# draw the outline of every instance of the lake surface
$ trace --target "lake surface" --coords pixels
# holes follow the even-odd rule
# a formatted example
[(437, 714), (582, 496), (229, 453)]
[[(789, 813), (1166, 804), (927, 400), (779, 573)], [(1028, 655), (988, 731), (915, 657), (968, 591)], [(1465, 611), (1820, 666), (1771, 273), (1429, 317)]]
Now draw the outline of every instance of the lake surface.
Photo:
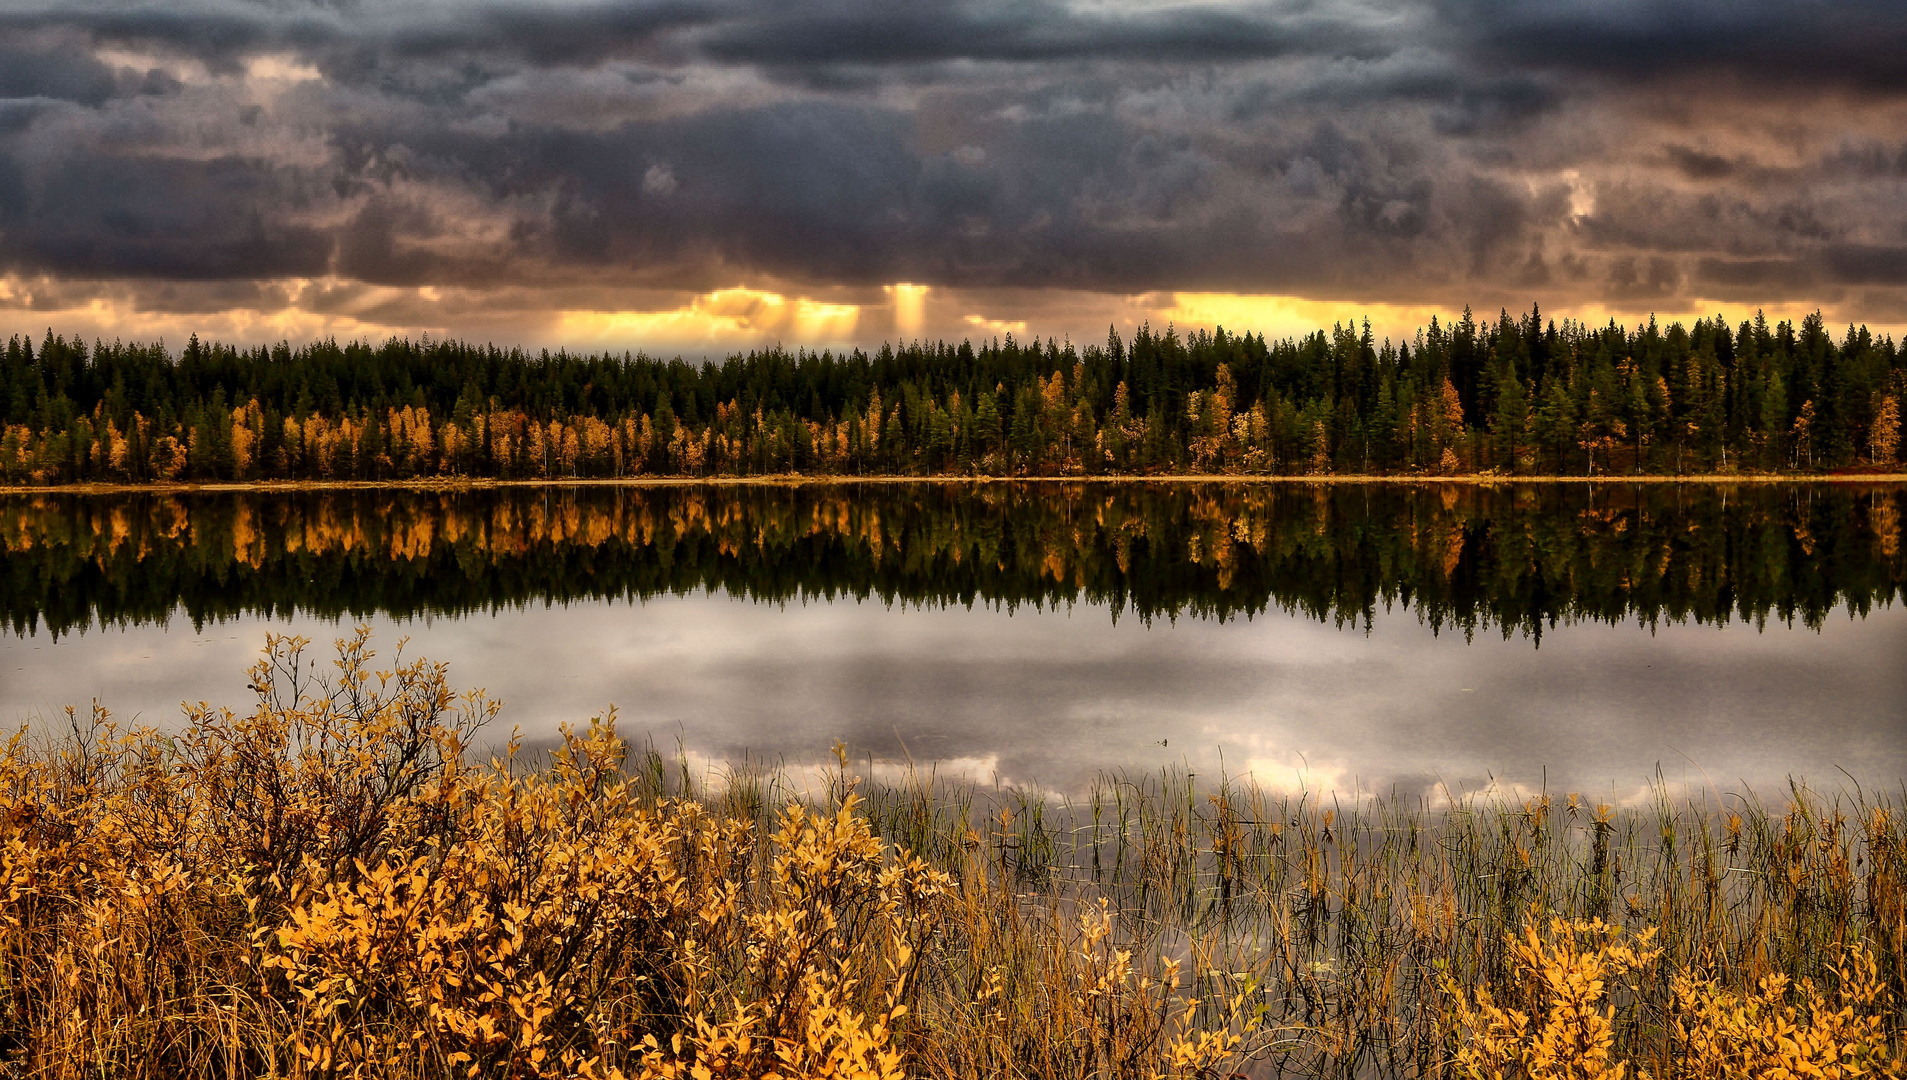
[(880, 769), (907, 759), (983, 779), (1070, 792), (1095, 772), (1179, 764), (1320, 790), (1545, 787), (1638, 797), (1652, 780), (1772, 791), (1797, 776), (1821, 786), (1900, 783), (1907, 770), (1907, 560), (1899, 538), (1907, 490), (1895, 485), (938, 484), (934, 483), (17, 496), (0, 499), (0, 720), (39, 724), (95, 697), (121, 717), (175, 724), (182, 700), (246, 705), (245, 670), (271, 630), (327, 642), (361, 620), (375, 626), (384, 656), (407, 634), (409, 653), (449, 662), (454, 685), (487, 687), (532, 744), (615, 703), (623, 730), (704, 766), (750, 756), (802, 766), (841, 738)]

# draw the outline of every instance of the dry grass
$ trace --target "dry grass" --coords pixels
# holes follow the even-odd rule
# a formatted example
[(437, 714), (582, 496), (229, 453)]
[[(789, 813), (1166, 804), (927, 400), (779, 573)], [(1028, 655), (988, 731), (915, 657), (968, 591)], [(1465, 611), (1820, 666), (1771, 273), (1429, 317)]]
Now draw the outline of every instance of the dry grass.
[(247, 715), (197, 708), (180, 734), (120, 730), (98, 709), (55, 745), (15, 738), (0, 761), (0, 1074), (54, 1077), (1200, 1077), (1279, 1074), (1558, 1077), (1899, 1076), (1907, 858), (1900, 799), (1856, 790), (1825, 798), (1797, 786), (1783, 803), (1659, 799), (1651, 808), (1614, 809), (1572, 796), (1443, 804), (1393, 799), (1341, 805), (1182, 775), (1107, 778), (1075, 803), (912, 776), (884, 786), (854, 778), (844, 751), (821, 792), (800, 791), (780, 772), (741, 766), (711, 779), (617, 739), (612, 717), (593, 722), (532, 767), (525, 753), (479, 763), (467, 748), (494, 708), (451, 690), (442, 666), (401, 661), (378, 673), (363, 630), (316, 666), (297, 639), (274, 639), (252, 675), (259, 702)]

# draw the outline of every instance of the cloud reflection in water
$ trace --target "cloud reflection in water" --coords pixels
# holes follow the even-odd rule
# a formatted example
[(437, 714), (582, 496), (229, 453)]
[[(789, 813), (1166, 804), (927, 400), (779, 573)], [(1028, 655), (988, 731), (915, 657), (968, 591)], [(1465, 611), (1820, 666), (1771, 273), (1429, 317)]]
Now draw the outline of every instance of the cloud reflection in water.
[[(1069, 792), (1100, 769), (1150, 769), (1180, 761), (1209, 775), (1220, 766), (1276, 787), (1475, 789), (1488, 783), (1633, 794), (1660, 768), (1671, 781), (1777, 791), (1791, 772), (1831, 788), (1846, 782), (1838, 766), (1867, 783), (1896, 784), (1907, 770), (1907, 614), (1893, 605), (1854, 620), (1839, 612), (1821, 627), (1669, 624), (1655, 630), (1581, 622), (1548, 630), (1538, 650), (1525, 640), (1435, 634), (1402, 611), (1377, 620), (1369, 634), (1274, 611), (1246, 620), (1112, 621), (1100, 606), (1018, 611), (890, 606), (874, 602), (756, 603), (715, 593), (625, 603), (596, 601), (446, 619), (372, 619), (384, 657), (408, 633), (410, 653), (450, 662), (453, 685), (487, 687), (532, 744), (615, 703), (625, 732), (705, 764), (753, 756), (805, 768), (837, 738), (880, 761), (942, 762), (940, 770)], [(51, 643), (43, 635), (0, 640), (0, 704), (10, 721), (96, 696), (121, 715), (168, 724), (185, 698), (244, 705), (244, 670), (271, 629), (329, 642), (346, 625), (304, 616), (273, 620), (254, 615), (190, 631), (186, 624), (96, 629)]]

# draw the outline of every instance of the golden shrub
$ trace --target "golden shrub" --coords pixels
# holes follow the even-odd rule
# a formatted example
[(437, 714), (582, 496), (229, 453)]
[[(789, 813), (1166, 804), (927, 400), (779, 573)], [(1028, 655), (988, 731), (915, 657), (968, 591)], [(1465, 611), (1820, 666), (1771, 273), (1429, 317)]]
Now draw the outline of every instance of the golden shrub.
[[(1782, 817), (1751, 809), (1706, 825), (1671, 815), (1647, 820), (1570, 796), (1558, 814), (1544, 798), (1433, 822), (1397, 811), (1271, 803), (1264, 791), (1119, 788), (1104, 852), (1097, 820), (1068, 858), (1034, 796), (977, 813), (969, 789), (861, 787), (842, 750), (819, 795), (733, 775), (726, 793), (698, 792), (654, 754), (632, 757), (609, 715), (570, 731), (536, 764), (513, 742), (487, 762), (469, 749), (497, 709), (484, 695), (452, 692), (443, 666), (398, 658), (381, 670), (362, 630), (320, 666), (297, 638), (272, 638), (250, 677), (257, 703), (243, 714), (193, 705), (181, 730), (123, 729), (104, 708), (68, 712), (66, 737), (48, 745), (22, 734), (0, 745), (0, 1077), (470, 1077), (608, 1080), (1222, 1077), (1260, 1060), (1287, 1072), (1587, 1080), (1899, 1076), (1903, 838), (1897, 807), (1875, 803), (1850, 816), (1797, 797)], [(1630, 909), (1630, 927), (1551, 914)]]
[[(1676, 972), (1668, 1018), (1670, 1049), (1659, 1066), (1662, 1077), (1689, 1080), (1848, 1080), (1902, 1075), (1901, 1062), (1889, 1059), (1885, 1018), (1890, 1006), (1872, 954), (1858, 945), (1846, 949), (1834, 992), (1825, 992), (1810, 979), (1792, 981), (1779, 974), (1764, 976), (1752, 991), (1730, 991), (1713, 980)], [(1530, 1011), (1500, 1006), (1486, 985), (1471, 993), (1446, 976), (1446, 991), (1453, 997), (1454, 1072), (1474, 1080), (1526, 1077), (1530, 1080), (1620, 1080), (1625, 1076), (1650, 1077), (1650, 1069), (1611, 1055), (1618, 1012), (1612, 981), (1651, 968), (1662, 952), (1651, 945), (1654, 928), (1632, 934), (1599, 921), (1554, 920), (1541, 935), (1533, 928), (1510, 944), (1523, 992), (1537, 1003)]]

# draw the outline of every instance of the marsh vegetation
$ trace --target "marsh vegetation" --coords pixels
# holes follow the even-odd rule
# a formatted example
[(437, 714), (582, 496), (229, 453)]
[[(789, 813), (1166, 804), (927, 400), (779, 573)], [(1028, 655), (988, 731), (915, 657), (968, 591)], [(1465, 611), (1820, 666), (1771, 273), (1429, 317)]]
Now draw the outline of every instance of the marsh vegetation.
[(256, 706), (237, 713), (199, 706), (174, 731), (121, 730), (103, 710), (73, 713), (63, 739), (16, 737), (0, 761), (0, 1052), (16, 1074), (52, 1077), (419, 1076), (559, 1077), (1400, 1076), (1896, 1076), (1907, 1022), (1907, 806), (1898, 790), (1695, 791), (1616, 806), (1573, 792), (1344, 798), (1181, 772), (1106, 776), (1075, 798), (940, 780), (930, 767), (860, 776), (850, 750), (813, 778), (745, 762), (708, 773), (617, 737), (612, 716), (576, 728), (546, 755), (507, 749), (486, 761), (470, 749), (496, 710), (483, 696), (454, 692), (445, 667), (393, 656), (382, 669), (363, 630), (320, 658), (300, 640), (273, 639), (250, 675)]

